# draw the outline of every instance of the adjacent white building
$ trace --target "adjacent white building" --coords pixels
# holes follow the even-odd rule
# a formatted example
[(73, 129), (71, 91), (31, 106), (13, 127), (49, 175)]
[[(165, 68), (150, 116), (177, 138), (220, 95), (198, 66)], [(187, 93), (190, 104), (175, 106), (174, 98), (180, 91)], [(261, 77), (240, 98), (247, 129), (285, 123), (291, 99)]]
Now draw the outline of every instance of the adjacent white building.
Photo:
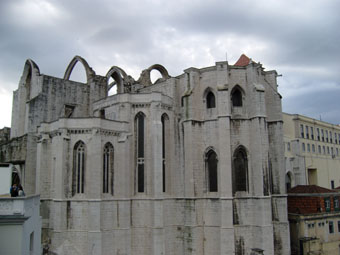
[(0, 197), (0, 254), (13, 255), (38, 255), (42, 254), (41, 243), (41, 218), (39, 213), (40, 207), (40, 202), (39, 195), (33, 195), (35, 196), (19, 197), (12, 198), (10, 197)]

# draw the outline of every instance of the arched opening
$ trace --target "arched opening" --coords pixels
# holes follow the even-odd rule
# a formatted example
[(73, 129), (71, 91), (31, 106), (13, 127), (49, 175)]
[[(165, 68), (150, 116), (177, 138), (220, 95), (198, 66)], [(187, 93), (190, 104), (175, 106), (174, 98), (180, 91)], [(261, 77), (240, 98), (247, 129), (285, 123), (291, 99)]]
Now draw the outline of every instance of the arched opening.
[(217, 169), (218, 171), (218, 166), (217, 161), (218, 163), (217, 156), (217, 155), (214, 150), (210, 149), (206, 154), (205, 159), (206, 170), (208, 179), (207, 185), (208, 183), (208, 191), (211, 192), (217, 192), (218, 190), (218, 174)]
[(81, 83), (87, 83), (86, 71), (85, 70), (83, 66), (77, 62), (74, 66), (72, 72), (70, 74), (69, 80)]
[(208, 109), (213, 108), (215, 108), (216, 107), (215, 96), (213, 92), (211, 91), (210, 90), (207, 94), (206, 99), (206, 106)]
[(145, 185), (145, 177), (144, 160), (145, 162), (144, 153), (145, 149), (144, 148), (145, 144), (144, 139), (145, 141), (145, 115), (141, 112), (140, 112), (136, 115), (135, 120), (135, 130), (136, 144), (135, 148), (136, 152), (135, 151), (136, 159), (136, 176), (137, 192), (139, 193), (143, 193), (145, 189), (144, 187)]
[(107, 86), (108, 96), (114, 95), (118, 93), (124, 93), (124, 80), (127, 76), (124, 70), (117, 66), (112, 66), (106, 75), (107, 81)]
[(246, 151), (244, 147), (240, 146), (235, 150), (233, 158), (232, 174), (233, 186), (232, 184), (233, 190), (233, 194), (234, 194), (239, 191), (247, 191), (248, 189), (248, 162), (247, 155)]
[(116, 95), (118, 93), (117, 90), (116, 82), (112, 77), (111, 75), (108, 80), (108, 96)]
[(75, 145), (74, 147), (73, 154), (73, 163), (72, 184), (72, 195), (74, 195), (77, 193), (84, 193), (85, 181), (85, 168), (86, 160), (85, 162), (86, 150), (85, 145), (82, 141), (78, 141)]
[(88, 83), (90, 79), (94, 76), (95, 76), (95, 72), (92, 69), (88, 64), (86, 61), (86, 60), (79, 56), (75, 56), (71, 61), (68, 66), (65, 72), (64, 77), (65, 80), (69, 80), (74, 68), (78, 62), (81, 62), (85, 70), (86, 76), (86, 82), (84, 83)]
[(242, 93), (241, 89), (237, 86), (232, 90), (231, 95), (232, 106), (235, 107), (242, 107), (243, 105)]
[(113, 169), (114, 163), (114, 149), (112, 144), (108, 142), (108, 143), (105, 144), (103, 152), (103, 193), (110, 193), (112, 196), (114, 193), (114, 167)]
[(287, 192), (292, 186), (292, 180), (291, 173), (288, 172), (285, 177), (286, 189)]
[(158, 80), (162, 78), (162, 74), (160, 73), (161, 72), (155, 69), (152, 69), (150, 73), (150, 77), (151, 81), (152, 84), (156, 83)]

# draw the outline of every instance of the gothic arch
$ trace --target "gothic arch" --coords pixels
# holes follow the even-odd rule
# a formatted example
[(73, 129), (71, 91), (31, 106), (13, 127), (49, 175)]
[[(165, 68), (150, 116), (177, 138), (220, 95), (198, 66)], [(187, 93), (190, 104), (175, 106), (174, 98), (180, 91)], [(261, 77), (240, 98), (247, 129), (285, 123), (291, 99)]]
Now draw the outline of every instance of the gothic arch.
[(90, 78), (94, 76), (95, 74), (95, 73), (92, 69), (88, 64), (86, 60), (83, 58), (79, 56), (75, 56), (71, 61), (68, 66), (65, 72), (64, 78), (65, 80), (69, 80), (74, 67), (79, 62), (81, 62), (84, 67), (86, 73), (87, 83), (89, 82)]
[(216, 108), (216, 97), (214, 92), (212, 88), (209, 87), (205, 89), (203, 96), (204, 100), (206, 104), (206, 107), (207, 109), (212, 108)]
[(25, 63), (24, 68), (23, 74), (21, 78), (21, 83), (26, 89), (26, 100), (29, 100), (31, 95), (31, 86), (32, 78), (40, 75), (40, 71), (38, 66), (33, 60), (29, 59), (27, 59)]
[(208, 147), (205, 151), (204, 158), (205, 160), (206, 182), (207, 191), (212, 192), (217, 192), (218, 190), (218, 156), (215, 149), (212, 147)]
[(230, 98), (232, 106), (233, 107), (242, 107), (244, 105), (245, 93), (243, 89), (238, 85), (235, 85), (232, 89), (230, 94)]
[(232, 167), (232, 188), (233, 196), (236, 192), (241, 191), (248, 191), (249, 184), (248, 163), (248, 153), (246, 148), (242, 145), (239, 145), (235, 150), (233, 154)]
[[(123, 69), (117, 66), (112, 66), (106, 75), (107, 81), (107, 91), (108, 91), (115, 85), (117, 85), (117, 93), (123, 93), (124, 91), (124, 87), (123, 82), (127, 75)], [(109, 79), (111, 76), (114, 80), (113, 82), (109, 84)]]

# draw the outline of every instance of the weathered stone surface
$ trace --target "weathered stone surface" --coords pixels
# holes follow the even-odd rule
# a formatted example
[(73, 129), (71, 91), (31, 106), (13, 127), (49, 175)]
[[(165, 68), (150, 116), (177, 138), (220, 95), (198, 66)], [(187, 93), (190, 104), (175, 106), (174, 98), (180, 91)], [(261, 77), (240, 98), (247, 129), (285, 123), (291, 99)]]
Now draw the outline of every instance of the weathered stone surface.
[[(44, 242), (49, 251), (58, 254), (196, 254), (252, 254), (263, 250), (263, 254), (290, 254), (284, 180), (281, 100), (277, 90), (276, 71), (265, 72), (260, 64), (253, 62), (244, 67), (230, 65), (226, 62), (217, 62), (215, 66), (200, 69), (190, 68), (177, 77), (170, 77), (164, 67), (156, 64), (143, 71), (140, 79), (136, 81), (118, 67), (112, 67), (106, 76), (96, 75), (83, 58), (77, 57), (71, 61), (63, 79), (42, 75), (33, 61), (27, 62), (18, 89), (14, 94), (11, 140), (11, 147), (21, 137), (27, 137), (27, 142), (22, 144), (20, 153), (26, 173), (26, 192), (41, 193)], [(84, 65), (87, 73), (87, 84), (68, 80), (74, 66), (78, 61)], [(235, 151), (243, 152), (241, 168), (244, 177), (239, 185), (233, 186), (233, 179), (241, 173), (235, 172)], [(163, 77), (152, 85), (149, 72), (154, 69), (160, 71)], [(108, 143), (113, 146), (112, 162), (105, 159), (105, 147)], [(103, 193), (106, 178), (112, 186), (112, 192)], [(108, 96), (108, 90), (113, 86), (118, 86), (117, 95)], [(143, 131), (137, 132), (143, 125), (134, 118), (141, 113), (144, 119)], [(216, 155), (216, 161), (208, 163), (208, 155), (212, 150)], [(217, 191), (211, 191), (211, 178), (216, 178)], [(112, 167), (106, 176), (105, 169), (112, 163)], [(114, 79), (113, 83), (107, 84), (110, 77)], [(79, 152), (78, 144), (84, 144)], [(137, 139), (143, 135), (144, 140)]]

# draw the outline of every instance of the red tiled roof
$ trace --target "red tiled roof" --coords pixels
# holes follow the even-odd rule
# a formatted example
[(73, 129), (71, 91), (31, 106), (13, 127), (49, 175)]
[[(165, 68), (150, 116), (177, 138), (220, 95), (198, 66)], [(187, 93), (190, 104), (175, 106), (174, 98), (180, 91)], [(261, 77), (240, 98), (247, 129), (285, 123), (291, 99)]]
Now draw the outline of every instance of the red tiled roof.
[(288, 190), (287, 193), (332, 193), (335, 192), (329, 189), (325, 188), (315, 185), (298, 185)]
[(238, 60), (234, 65), (237, 66), (243, 67), (249, 65), (251, 61), (250, 57), (249, 59), (245, 54), (242, 54)]

